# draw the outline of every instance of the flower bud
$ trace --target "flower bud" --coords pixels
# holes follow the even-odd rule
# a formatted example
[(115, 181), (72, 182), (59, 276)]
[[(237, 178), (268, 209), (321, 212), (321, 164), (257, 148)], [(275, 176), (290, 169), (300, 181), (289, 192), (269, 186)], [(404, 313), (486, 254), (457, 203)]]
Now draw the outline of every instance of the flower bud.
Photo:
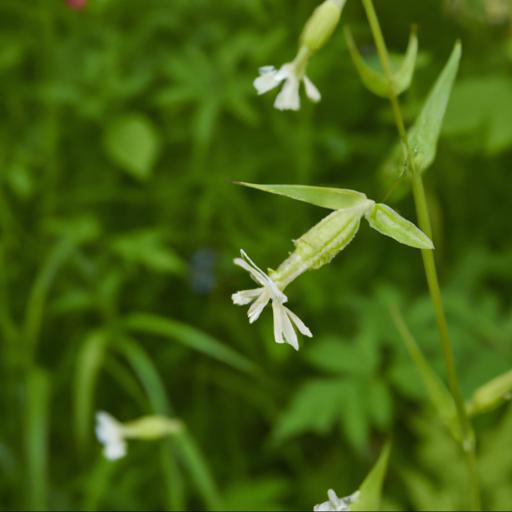
[(317, 7), (305, 25), (300, 40), (301, 44), (307, 47), (310, 51), (315, 51), (321, 48), (331, 36), (335, 29), (339, 21), (344, 4), (347, 0), (325, 0), (322, 4)]
[(474, 415), (492, 410), (507, 400), (512, 399), (512, 370), (511, 370), (491, 380), (476, 390), (473, 395), (467, 407), (469, 415)]
[(181, 422), (177, 420), (167, 418), (163, 416), (147, 416), (128, 422), (122, 424), (122, 430), (124, 438), (130, 438), (148, 440), (154, 440), (162, 438), (170, 434), (179, 433), (183, 427)]

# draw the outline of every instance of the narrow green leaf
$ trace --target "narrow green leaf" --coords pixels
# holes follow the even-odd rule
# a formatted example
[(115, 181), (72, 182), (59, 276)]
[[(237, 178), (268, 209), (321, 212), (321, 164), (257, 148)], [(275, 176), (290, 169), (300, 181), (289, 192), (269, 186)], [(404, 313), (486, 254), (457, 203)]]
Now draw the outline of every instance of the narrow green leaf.
[[(365, 62), (359, 51), (348, 27), (345, 27), (345, 35), (350, 55), (364, 85), (372, 92), (378, 96), (387, 98), (389, 95), (389, 82), (383, 71), (378, 71)], [(399, 95), (409, 88), (414, 72), (417, 56), (418, 46), (418, 42), (415, 28), (412, 28), (405, 56), (401, 60), (400, 64), (393, 72), (391, 85), (395, 94)]]
[(74, 378), (74, 423), (76, 439), (80, 448), (83, 448), (88, 440), (91, 432), (91, 426), (93, 415), (93, 407), (96, 384), (99, 372), (104, 360), (107, 338), (104, 332), (100, 331), (94, 331), (87, 336), (79, 350), (76, 360)]
[(448, 61), (429, 94), (421, 112), (415, 123), (409, 132), (408, 137), (409, 144), (413, 152), (417, 172), (424, 172), (433, 162), (436, 156), (438, 140), (440, 135), (445, 114), (452, 89), (458, 69), (461, 56), (461, 44), (457, 41)]
[(384, 204), (378, 203), (365, 216), (371, 227), (386, 236), (388, 236), (405, 245), (421, 249), (434, 249), (434, 246), (430, 238), (411, 222), (399, 215), (395, 210)]
[[(143, 387), (150, 402), (152, 410), (157, 414), (168, 415), (172, 415), (172, 406), (169, 401), (163, 384), (156, 368), (150, 358), (140, 345), (136, 341), (124, 336), (116, 346), (119, 351), (128, 361)], [(172, 510), (180, 510), (185, 508), (184, 498), (181, 484), (183, 479), (180, 468), (175, 459), (173, 452), (173, 446), (169, 440), (161, 445), (166, 447), (161, 452), (161, 457), (162, 471), (164, 475), (164, 481), (168, 502), (168, 508)]]
[(25, 484), (27, 503), (27, 510), (47, 510), (47, 504), (48, 444), (48, 435), (50, 382), (47, 373), (34, 367), (30, 372), (27, 378), (26, 385), (25, 422), (24, 429), (24, 444), (26, 460), (26, 480)]
[[(181, 433), (172, 437), (172, 445), (179, 453), (185, 466), (209, 510), (219, 509), (220, 499), (217, 487), (205, 458), (200, 451), (190, 433), (185, 430)], [(147, 353), (133, 340), (127, 337), (122, 337), (119, 344), (119, 349), (127, 358), (142, 383), (151, 402), (153, 410), (158, 414), (169, 416), (173, 411), (163, 384), (157, 370)], [(162, 459), (166, 473), (168, 491), (169, 496), (174, 496), (172, 475), (180, 471), (168, 449)], [(180, 505), (177, 510), (184, 509)], [(171, 508), (175, 509), (175, 503)]]
[(106, 151), (112, 161), (125, 171), (134, 177), (143, 180), (149, 178), (154, 164), (158, 155), (159, 149), (159, 141), (157, 132), (150, 120), (144, 116), (139, 114), (126, 114), (115, 119), (107, 125), (106, 131), (104, 137), (104, 142)]
[(490, 411), (498, 407), (507, 401), (512, 400), (512, 370), (496, 377), (480, 387), (474, 392), (467, 406), (468, 413), (472, 416)]
[(456, 418), (456, 409), (451, 395), (446, 387), (429, 364), (405, 322), (398, 308), (391, 304), (390, 309), (391, 315), (397, 329), (402, 338), (418, 372), (421, 376), (429, 397), (440, 418), (456, 439), (461, 440), (460, 432)]
[(384, 479), (386, 474), (391, 448), (391, 444), (388, 442), (382, 450), (378, 460), (359, 488), (359, 494), (357, 498), (350, 508), (351, 511), (376, 511), (380, 510), (381, 492)]
[(275, 194), (280, 195), (328, 209), (336, 210), (353, 208), (359, 206), (367, 200), (366, 195), (357, 191), (346, 189), (299, 185), (265, 185), (242, 182), (236, 182), (237, 184)]
[(240, 371), (253, 375), (260, 375), (260, 369), (251, 361), (234, 350), (212, 337), (188, 325), (173, 320), (150, 314), (139, 313), (128, 316), (125, 321), (125, 324), (128, 329), (164, 337), (177, 341), (187, 347), (204, 354), (214, 359), (222, 362)]

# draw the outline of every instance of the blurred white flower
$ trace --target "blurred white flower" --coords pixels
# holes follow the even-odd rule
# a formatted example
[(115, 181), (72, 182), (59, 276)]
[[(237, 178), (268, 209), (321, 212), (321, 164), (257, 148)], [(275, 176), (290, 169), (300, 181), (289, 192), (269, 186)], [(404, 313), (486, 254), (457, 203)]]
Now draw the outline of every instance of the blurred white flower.
[(105, 412), (101, 411), (96, 414), (96, 425), (95, 430), (97, 438), (104, 446), (103, 452), (106, 458), (110, 460), (116, 460), (126, 455), (127, 448), (123, 433), (123, 428), (122, 424), (109, 414)]
[(271, 299), (272, 305), (274, 320), (274, 338), (277, 343), (287, 343), (297, 350), (299, 349), (298, 339), (294, 326), (305, 336), (312, 337), (312, 333), (300, 319), (300, 318), (284, 305), (288, 299), (286, 295), (281, 291), (274, 281), (255, 264), (242, 249), (241, 254), (242, 258), (235, 258), (234, 263), (248, 272), (255, 282), (262, 286), (255, 289), (246, 290), (238, 292), (232, 295), (233, 303), (237, 305), (244, 305), (251, 304), (248, 311), (249, 322), (252, 323), (258, 319), (261, 313)]
[(305, 75), (304, 71), (299, 71), (305, 66), (299, 66), (294, 62), (285, 64), (278, 70), (273, 66), (264, 66), (259, 69), (260, 76), (255, 79), (253, 83), (255, 88), (260, 95), (265, 93), (279, 86), (284, 82), (283, 86), (274, 103), (274, 107), (279, 110), (299, 110), (300, 106), (300, 101), (299, 92), (300, 82), (303, 80), (307, 97), (314, 102), (318, 102), (321, 98), (321, 94), (311, 80)]
[(350, 511), (350, 505), (354, 503), (358, 499), (359, 495), (359, 491), (357, 491), (353, 494), (347, 497), (342, 498), (338, 498), (334, 490), (329, 489), (327, 494), (329, 499), (325, 502), (314, 506), (314, 512), (331, 512)]

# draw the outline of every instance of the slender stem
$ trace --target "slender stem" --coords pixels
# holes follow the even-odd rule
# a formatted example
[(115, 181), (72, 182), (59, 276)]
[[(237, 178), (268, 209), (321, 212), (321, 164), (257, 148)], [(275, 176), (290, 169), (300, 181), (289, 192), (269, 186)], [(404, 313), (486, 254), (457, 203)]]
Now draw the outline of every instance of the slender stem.
[[(472, 505), (475, 510), (481, 509), (479, 480), (476, 461), (474, 436), (471, 424), (466, 411), (457, 373), (452, 345), (449, 335), (442, 299), (435, 259), (431, 250), (422, 250), (422, 254), (426, 278), (437, 322), (445, 365), (447, 370), (449, 387), (455, 403), (459, 423), (462, 434), (462, 447), (468, 471), (471, 488)], [(428, 236), (432, 237), (432, 231), (430, 217), (421, 173), (417, 171), (412, 150), (409, 144), (402, 113), (398, 99), (393, 86), (392, 71), (388, 51), (373, 4), (372, 0), (362, 0), (370, 26), (382, 67), (389, 83), (389, 98), (404, 153), (406, 157), (412, 181), (412, 188), (417, 214), (419, 226)]]

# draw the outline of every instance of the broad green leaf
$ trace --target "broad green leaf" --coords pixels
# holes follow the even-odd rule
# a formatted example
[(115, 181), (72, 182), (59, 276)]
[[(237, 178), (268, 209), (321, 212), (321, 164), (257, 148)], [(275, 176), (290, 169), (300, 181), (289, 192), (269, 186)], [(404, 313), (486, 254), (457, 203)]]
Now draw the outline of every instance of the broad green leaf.
[[(375, 94), (381, 97), (389, 97), (389, 82), (385, 74), (381, 71), (375, 69), (368, 64), (361, 55), (356, 45), (350, 30), (346, 26), (345, 33), (348, 48), (352, 59), (361, 79), (366, 87)], [(411, 32), (406, 53), (397, 69), (393, 69), (391, 85), (395, 94), (399, 95), (409, 88), (414, 72), (417, 57), (418, 43), (415, 28)]]
[(488, 75), (487, 73), (483, 76), (475, 76), (462, 80), (455, 84), (447, 111), (442, 133), (447, 136), (458, 136), (461, 140), (460, 150), (470, 154), (481, 152), (490, 155), (495, 155), (511, 147), (512, 143), (512, 126), (510, 122), (512, 115), (512, 80), (506, 75), (500, 73)]
[(27, 501), (26, 510), (47, 510), (48, 478), (48, 428), (49, 416), (50, 382), (48, 374), (37, 368), (33, 368), (28, 375), (26, 382), (26, 396), (24, 426), (23, 432), (24, 439), (26, 479), (24, 483), (24, 496)]
[(379, 203), (374, 205), (370, 212), (366, 214), (366, 218), (372, 228), (384, 235), (388, 236), (405, 245), (421, 249), (433, 249), (434, 246), (430, 238), (411, 222), (399, 215), (395, 210), (384, 204)]
[(418, 372), (422, 379), (430, 399), (440, 418), (455, 438), (460, 440), (461, 436), (456, 417), (456, 409), (451, 395), (446, 387), (432, 368), (425, 357), (405, 322), (399, 310), (394, 306), (390, 306), (390, 312), (396, 327), (399, 332), (414, 363)]
[(333, 426), (341, 411), (341, 407), (346, 380), (338, 378), (334, 379), (318, 379), (307, 381), (297, 392), (292, 400), (278, 420), (273, 432), (273, 437), (276, 442), (281, 442), (292, 437), (305, 432), (325, 433)]
[(76, 360), (74, 376), (74, 418), (75, 434), (80, 447), (84, 447), (92, 428), (91, 427), (93, 414), (93, 408), (96, 384), (99, 372), (104, 360), (107, 337), (103, 331), (96, 331), (91, 333), (87, 336), (79, 350)]
[(373, 358), (370, 365), (366, 356), (366, 351), (360, 344), (337, 337), (327, 337), (317, 340), (308, 346), (305, 352), (305, 358), (313, 365), (320, 370), (362, 378), (371, 376), (375, 370), (375, 366)]
[(176, 341), (187, 347), (202, 353), (216, 360), (220, 361), (241, 371), (253, 375), (258, 375), (260, 372), (259, 368), (251, 361), (214, 338), (188, 325), (166, 318), (155, 315), (141, 313), (139, 314), (133, 314), (127, 317), (125, 323), (126, 327), (131, 330), (165, 337)]
[(409, 132), (408, 137), (408, 141), (414, 157), (416, 172), (424, 172), (433, 162), (436, 156), (438, 140), (440, 135), (444, 118), (451, 92), (457, 73), (461, 56), (461, 44), (457, 41), (448, 61), (429, 94), (421, 112), (415, 123)]
[(237, 182), (237, 184), (275, 194), (280, 195), (328, 209), (336, 210), (353, 208), (362, 205), (367, 199), (365, 194), (353, 190), (345, 189), (299, 185), (265, 185), (242, 182)]
[(467, 406), (468, 413), (471, 415), (475, 415), (491, 411), (507, 401), (512, 400), (512, 370), (511, 370), (491, 380), (477, 389), (473, 394)]
[(158, 133), (149, 119), (142, 115), (138, 114), (126, 114), (115, 119), (107, 125), (104, 138), (105, 148), (111, 160), (130, 175), (141, 180), (146, 180), (150, 176), (154, 164), (158, 156), (159, 150), (159, 140)]
[(376, 511), (380, 510), (381, 492), (384, 479), (386, 474), (391, 447), (389, 441), (384, 447), (377, 462), (365, 479), (359, 489), (359, 496), (351, 506), (350, 511)]

